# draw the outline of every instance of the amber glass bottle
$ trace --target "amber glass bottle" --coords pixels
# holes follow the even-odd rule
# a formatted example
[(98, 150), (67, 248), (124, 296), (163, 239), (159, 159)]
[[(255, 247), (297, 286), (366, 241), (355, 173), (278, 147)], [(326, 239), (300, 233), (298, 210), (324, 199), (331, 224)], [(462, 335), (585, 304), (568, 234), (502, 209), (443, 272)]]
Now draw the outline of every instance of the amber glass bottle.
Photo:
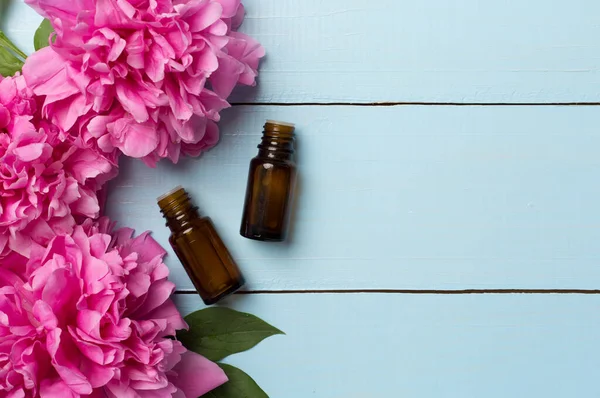
[(169, 239), (171, 245), (205, 304), (211, 305), (240, 288), (244, 283), (243, 277), (238, 267), (216, 231), (212, 221), (207, 217), (199, 217), (198, 208), (191, 203), (189, 194), (182, 187), (178, 187), (158, 198), (158, 204), (172, 233)]
[(293, 160), (294, 146), (294, 134), (295, 128), (293, 124), (281, 122), (269, 121), (265, 124), (261, 142), (258, 146), (258, 156), (251, 160), (240, 234), (247, 238), (265, 241), (282, 241), (286, 238), (296, 176), (296, 167)]

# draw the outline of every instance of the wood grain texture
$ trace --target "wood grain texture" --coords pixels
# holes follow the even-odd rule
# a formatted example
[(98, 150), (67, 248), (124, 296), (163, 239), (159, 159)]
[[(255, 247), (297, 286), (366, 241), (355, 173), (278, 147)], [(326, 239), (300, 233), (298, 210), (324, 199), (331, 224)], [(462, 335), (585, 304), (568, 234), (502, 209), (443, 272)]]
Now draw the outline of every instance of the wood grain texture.
[[(274, 398), (393, 398), (397, 397), (444, 398), (484, 397), (488, 398), (529, 397), (567, 398), (600, 395), (597, 371), (600, 366), (600, 349), (597, 342), (600, 323), (600, 296), (528, 295), (441, 296), (413, 296), (357, 294), (343, 295), (237, 296), (227, 302), (235, 309), (254, 313), (286, 332), (286, 336), (274, 336), (248, 352), (231, 357), (228, 362), (245, 370)], [(177, 296), (178, 306), (186, 313), (201, 308), (196, 296)]]
[[(443, 0), (409, 1), (385, 0), (366, 2), (359, 0), (246, 0), (247, 18), (242, 30), (260, 39), (269, 54), (262, 64), (259, 88), (238, 91), (233, 101), (284, 102), (473, 102), (480, 103), (589, 102), (600, 102), (600, 71), (598, 38), (600, 34), (600, 2), (592, 0), (577, 0), (548, 3), (544, 0), (516, 0), (494, 1), (466, 0), (449, 1)], [(5, 29), (26, 50), (32, 50), (32, 36), (41, 19), (19, 0), (12, 3)]]
[[(191, 192), (204, 214), (210, 215), (247, 277), (249, 290), (348, 289), (492, 289), (496, 288), (595, 289), (600, 285), (600, 207), (600, 186), (595, 182), (600, 174), (600, 113), (596, 107), (434, 107), (426, 106), (370, 107), (287, 107), (245, 106), (228, 110), (223, 116), (221, 144), (198, 160), (186, 160), (177, 165), (162, 163), (155, 171), (134, 160), (122, 161), (122, 175), (113, 183), (108, 205), (110, 215), (121, 223), (141, 231), (151, 229), (161, 244), (166, 245), (168, 233), (154, 199), (179, 183)], [(270, 117), (298, 123), (298, 160), (300, 180), (291, 239), (287, 244), (260, 243), (245, 239), (238, 235), (249, 160), (255, 156), (263, 122)], [(193, 288), (174, 256), (168, 257), (173, 279), (182, 290)]]
[[(190, 190), (204, 213), (211, 216), (248, 278), (247, 290), (288, 290), (288, 294), (235, 295), (223, 304), (258, 315), (287, 333), (227, 361), (249, 372), (273, 398), (587, 397), (600, 395), (599, 366), (600, 295), (519, 294), (290, 294), (289, 290), (408, 289), (598, 289), (600, 285), (600, 189), (597, 182), (600, 171), (600, 114), (597, 107), (489, 107), (415, 106), (375, 107), (237, 107), (223, 114), (222, 143), (199, 159), (148, 169), (141, 162), (123, 159), (121, 176), (111, 184), (107, 213), (122, 225), (153, 230), (155, 238), (166, 247), (168, 233), (154, 201), (158, 195), (180, 183)], [(244, 0), (249, 12), (242, 30), (258, 38), (268, 50), (257, 88), (237, 90), (232, 101), (267, 103), (360, 103), (383, 102), (467, 103), (559, 103), (599, 102), (600, 2), (589, 0), (554, 2), (539, 0), (374, 1), (344, 0)], [(243, 239), (238, 234), (248, 164), (267, 117), (298, 122), (298, 162), (301, 176), (291, 239), (287, 244), (264, 244)], [(0, 26), (24, 51), (33, 51), (33, 35), (42, 18), (18, 0), (0, 18)], [(192, 285), (171, 252), (167, 261), (179, 290), (190, 290)], [(186, 313), (203, 307), (195, 294), (176, 295), (177, 306)]]

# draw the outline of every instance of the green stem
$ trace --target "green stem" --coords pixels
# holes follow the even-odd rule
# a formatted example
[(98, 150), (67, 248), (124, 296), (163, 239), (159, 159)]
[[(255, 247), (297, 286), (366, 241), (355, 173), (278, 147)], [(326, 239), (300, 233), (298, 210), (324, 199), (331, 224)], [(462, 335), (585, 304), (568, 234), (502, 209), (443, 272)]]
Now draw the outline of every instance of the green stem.
[(27, 57), (27, 55), (22, 51), (8, 39), (8, 38), (1, 30), (0, 32), (0, 46), (2, 46), (11, 50), (23, 59), (24, 61)]

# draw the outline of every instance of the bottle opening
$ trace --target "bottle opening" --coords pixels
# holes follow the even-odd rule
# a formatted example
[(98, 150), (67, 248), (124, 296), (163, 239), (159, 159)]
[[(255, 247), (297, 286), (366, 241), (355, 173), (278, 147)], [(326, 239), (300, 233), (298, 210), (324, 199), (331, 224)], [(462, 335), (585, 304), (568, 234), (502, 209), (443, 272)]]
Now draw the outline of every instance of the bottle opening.
[(186, 190), (182, 186), (178, 186), (173, 189), (157, 198), (158, 205), (163, 213), (168, 213), (177, 208), (186, 207), (190, 207), (185, 204), (189, 202), (189, 196)]
[(273, 120), (267, 120), (266, 123), (269, 124), (282, 126), (287, 127), (295, 128), (295, 124), (293, 123), (286, 122)]
[(295, 126), (293, 123), (283, 122), (271, 120), (267, 120), (267, 121), (264, 127), (263, 135), (267, 137), (272, 137), (276, 136), (282, 138), (293, 138), (295, 134)]
[(181, 191), (185, 191), (183, 187), (180, 185), (176, 186), (176, 187), (160, 196), (157, 199), (156, 198), (157, 202), (161, 202), (162, 200), (175, 193), (181, 190)]

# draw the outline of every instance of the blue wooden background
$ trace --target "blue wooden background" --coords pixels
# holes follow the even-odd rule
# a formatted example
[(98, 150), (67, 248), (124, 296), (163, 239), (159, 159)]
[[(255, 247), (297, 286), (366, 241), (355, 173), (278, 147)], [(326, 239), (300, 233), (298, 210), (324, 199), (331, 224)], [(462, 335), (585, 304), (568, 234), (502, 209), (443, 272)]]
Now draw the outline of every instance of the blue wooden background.
[[(237, 105), (223, 114), (221, 143), (200, 158), (152, 170), (133, 160), (122, 161), (120, 178), (113, 183), (108, 212), (123, 225), (153, 232), (164, 246), (168, 235), (155, 203), (155, 197), (180, 183), (191, 191), (205, 214), (210, 215), (248, 278), (247, 293), (227, 299), (224, 305), (257, 314), (287, 332), (229, 360), (249, 372), (272, 398), (487, 397), (583, 397), (600, 395), (600, 293), (600, 183), (600, 90), (600, 2), (589, 0), (560, 1), (399, 0), (246, 0), (248, 16), (242, 30), (258, 38), (267, 50), (258, 88), (237, 90), (233, 100)], [(254, 155), (264, 119), (283, 119), (297, 124), (300, 183), (292, 237), (286, 244), (266, 244), (242, 239), (238, 234), (248, 161)], [(23, 48), (32, 51), (32, 37), (41, 17), (16, 0), (1, 18), (3, 30)], [(185, 313), (202, 307), (180, 265), (170, 254), (168, 262), (180, 292), (175, 300)]]

